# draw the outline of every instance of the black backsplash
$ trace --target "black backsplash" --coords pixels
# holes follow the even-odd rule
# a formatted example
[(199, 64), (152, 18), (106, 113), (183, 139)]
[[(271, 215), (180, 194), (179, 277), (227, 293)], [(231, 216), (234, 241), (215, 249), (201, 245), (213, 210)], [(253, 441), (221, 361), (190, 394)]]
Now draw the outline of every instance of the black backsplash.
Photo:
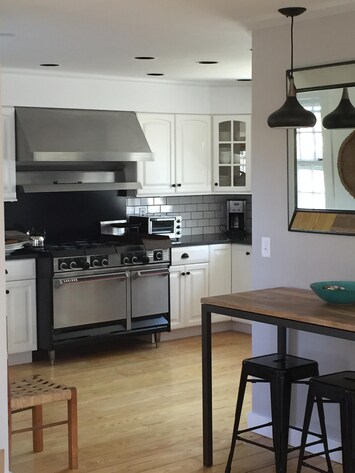
[(39, 231), (45, 230), (47, 242), (89, 238), (96, 239), (100, 231), (100, 220), (113, 220), (125, 218), (126, 212), (126, 197), (117, 196), (115, 191), (100, 191), (96, 192), (81, 192), (18, 194), (18, 201), (5, 203), (5, 230), (15, 230), (24, 231), (35, 229)]

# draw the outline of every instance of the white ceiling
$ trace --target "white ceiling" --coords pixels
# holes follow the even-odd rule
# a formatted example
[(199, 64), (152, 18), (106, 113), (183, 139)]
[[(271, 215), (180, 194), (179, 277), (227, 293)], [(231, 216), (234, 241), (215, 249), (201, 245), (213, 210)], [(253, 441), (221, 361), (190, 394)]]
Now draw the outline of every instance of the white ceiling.
[[(51, 72), (104, 75), (149, 80), (158, 80), (145, 74), (149, 72), (164, 73), (163, 81), (191, 81), (219, 83), (251, 78), (251, 29), (283, 24), (290, 22), (277, 12), (278, 8), (291, 5), (279, 0), (0, 0), (0, 60), (3, 68), (16, 68), (43, 71), (42, 63), (60, 63), (59, 68), (51, 68)], [(355, 10), (355, 0), (303, 0), (301, 5), (308, 8), (307, 12), (296, 21), (306, 21), (307, 19)], [(136, 61), (134, 56), (155, 56), (155, 61)], [(196, 64), (201, 60), (214, 60), (220, 63), (212, 65)], [(297, 31), (297, 23), (295, 22), (295, 36)]]

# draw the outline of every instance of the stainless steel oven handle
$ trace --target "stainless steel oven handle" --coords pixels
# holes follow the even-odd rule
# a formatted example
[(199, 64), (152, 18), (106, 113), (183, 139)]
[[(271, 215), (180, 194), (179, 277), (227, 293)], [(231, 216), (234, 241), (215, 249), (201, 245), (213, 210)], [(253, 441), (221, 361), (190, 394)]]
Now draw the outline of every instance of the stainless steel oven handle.
[(169, 271), (167, 270), (142, 270), (136, 272), (137, 277), (157, 276), (167, 276), (169, 275)]
[(129, 274), (126, 272), (122, 273), (118, 273), (102, 275), (84, 276), (71, 277), (60, 279), (55, 281), (58, 285), (59, 286), (67, 284), (79, 283), (84, 282), (91, 282), (109, 280), (125, 280), (129, 278)]

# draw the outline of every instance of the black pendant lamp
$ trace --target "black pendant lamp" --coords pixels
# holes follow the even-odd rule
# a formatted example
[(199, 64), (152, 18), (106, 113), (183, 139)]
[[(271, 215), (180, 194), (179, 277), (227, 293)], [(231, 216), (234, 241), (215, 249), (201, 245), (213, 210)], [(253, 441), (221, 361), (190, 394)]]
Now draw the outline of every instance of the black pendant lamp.
[(355, 128), (355, 108), (352, 104), (349, 98), (348, 91), (346, 87), (344, 87), (341, 99), (336, 109), (332, 112), (324, 117), (323, 122), (324, 128), (329, 129), (334, 129)]
[(267, 123), (272, 128), (294, 128), (313, 127), (316, 122), (316, 118), (314, 114), (301, 106), (296, 97), (296, 88), (294, 83), (293, 70), (293, 29), (294, 17), (300, 15), (306, 11), (306, 8), (300, 7), (288, 7), (286, 8), (282, 8), (278, 10), (281, 14), (287, 17), (291, 17), (291, 63), (289, 83), (289, 88), (286, 100), (282, 107), (271, 114), (268, 118)]

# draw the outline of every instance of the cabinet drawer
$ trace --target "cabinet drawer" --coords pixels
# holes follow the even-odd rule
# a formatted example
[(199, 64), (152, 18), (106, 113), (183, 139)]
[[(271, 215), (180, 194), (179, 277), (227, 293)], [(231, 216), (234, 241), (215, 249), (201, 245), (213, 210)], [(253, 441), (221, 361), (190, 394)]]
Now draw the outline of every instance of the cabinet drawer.
[(176, 248), (172, 248), (172, 265), (176, 265), (196, 263), (201, 263), (209, 261), (209, 245), (204, 245), (202, 246), (195, 246)]
[(22, 260), (13, 260), (5, 262), (6, 280), (7, 281), (21, 280), (28, 279), (34, 279), (36, 276), (36, 270), (35, 259), (24, 259)]

